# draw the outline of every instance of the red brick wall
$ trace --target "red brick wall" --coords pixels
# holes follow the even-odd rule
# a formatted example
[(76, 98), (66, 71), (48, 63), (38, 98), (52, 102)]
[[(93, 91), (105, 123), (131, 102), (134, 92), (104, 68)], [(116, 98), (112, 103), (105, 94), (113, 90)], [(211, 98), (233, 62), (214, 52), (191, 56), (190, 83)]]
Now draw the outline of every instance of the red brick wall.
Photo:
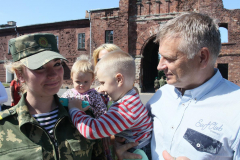
[[(91, 29), (92, 33), (91, 38), (91, 52), (105, 42), (105, 30), (113, 30), (114, 34), (114, 43), (124, 50), (137, 57), (137, 82), (140, 83), (141, 71), (141, 59), (143, 55), (143, 51), (147, 43), (156, 36), (159, 26), (167, 22), (167, 20), (172, 19), (180, 13), (190, 11), (198, 12), (206, 14), (218, 20), (220, 26), (225, 26), (228, 30), (228, 43), (223, 43), (221, 54), (216, 63), (228, 63), (229, 70), (228, 73), (229, 80), (232, 81), (240, 86), (240, 76), (238, 72), (240, 69), (239, 65), (240, 61), (239, 57), (240, 53), (240, 9), (230, 10), (225, 9), (221, 0), (171, 0), (171, 2), (166, 2), (166, 0), (160, 0), (161, 4), (156, 0), (142, 0), (141, 2), (137, 2), (137, 0), (119, 0), (119, 8), (96, 10), (92, 10), (90, 14), (85, 16), (91, 18)], [(66, 74), (70, 70), (75, 58), (81, 54), (90, 54), (90, 23), (88, 19), (80, 20), (47, 24), (27, 26), (18, 28), (19, 33), (23, 34), (39, 32), (45, 32), (52, 33), (59, 36), (59, 50), (69, 61), (67, 64)], [(4, 60), (4, 57), (11, 60), (10, 56), (6, 55), (7, 49), (7, 43), (10, 38), (16, 37), (16, 32), (12, 29), (7, 29), (3, 30), (0, 30), (0, 60)], [(86, 50), (77, 50), (77, 39), (78, 33), (85, 33), (86, 46)], [(5, 80), (5, 69), (3, 68), (3, 64), (0, 63), (0, 80), (4, 82)], [(71, 81), (67, 75), (65, 75), (65, 85), (70, 85)]]
[(119, 8), (107, 10), (103, 10), (93, 11), (91, 13), (91, 17), (92, 37), (92, 52), (99, 46), (104, 43), (105, 43), (105, 31), (108, 30), (113, 30), (114, 34), (113, 33), (114, 39), (114, 44), (118, 45), (121, 49), (127, 52), (128, 52), (128, 4), (128, 0), (123, 0), (119, 2), (120, 10)]
[[(130, 8), (129, 13), (129, 52), (141, 57), (145, 46), (156, 34), (159, 26), (180, 13), (190, 11), (198, 12), (202, 13), (207, 14), (218, 21), (220, 25), (223, 24), (227, 24), (228, 34), (228, 43), (222, 44), (221, 57), (218, 58), (217, 63), (228, 63), (229, 69), (228, 74), (229, 80), (239, 85), (240, 87), (240, 76), (238, 73), (240, 69), (240, 61), (239, 57), (240, 53), (240, 9), (233, 10), (229, 10), (225, 9), (223, 5), (222, 0), (191, 0), (183, 1), (185, 0), (177, 1), (173, 0), (169, 3), (164, 0), (161, 0), (161, 5), (154, 0), (142, 0), (141, 2), (137, 2), (137, 0), (131, 0), (129, 3)], [(141, 71), (138, 71), (139, 75), (136, 76), (141, 78)]]
[(7, 31), (3, 34), (0, 35), (0, 61), (1, 59), (0, 68), (0, 81), (2, 82), (6, 82), (6, 69), (5, 69), (3, 61), (7, 59), (8, 60), (12, 59), (10, 54), (9, 56), (8, 54), (8, 42), (11, 38), (15, 38), (16, 36), (14, 32), (13, 32), (14, 30), (10, 31)]
[[(90, 35), (89, 22), (88, 18), (83, 20), (78, 20), (74, 21), (62, 22), (50, 24), (36, 25), (17, 28), (17, 30), (20, 36), (25, 34), (36, 33), (51, 33), (57, 36), (58, 36), (59, 42), (59, 49), (60, 53), (68, 59), (68, 61), (65, 66), (64, 85), (71, 85), (71, 81), (69, 77), (71, 67), (75, 61), (76, 57), (77, 57), (81, 54), (89, 54), (89, 41)], [(7, 29), (0, 31), (0, 60), (4, 60), (5, 56), (8, 60), (12, 59), (10, 55), (7, 55), (8, 45), (8, 40), (12, 38), (15, 38), (17, 35), (14, 29)], [(85, 33), (85, 48), (87, 49), (79, 50), (78, 49), (78, 34), (81, 33)], [(6, 79), (5, 74), (5, 68), (3, 68), (3, 64), (1, 62), (0, 67), (0, 81), (4, 83)]]

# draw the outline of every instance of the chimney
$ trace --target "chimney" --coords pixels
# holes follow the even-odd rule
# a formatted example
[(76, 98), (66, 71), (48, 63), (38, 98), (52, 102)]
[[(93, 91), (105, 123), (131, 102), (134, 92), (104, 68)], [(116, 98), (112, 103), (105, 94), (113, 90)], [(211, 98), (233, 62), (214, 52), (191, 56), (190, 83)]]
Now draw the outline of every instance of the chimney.
[(89, 14), (87, 9), (85, 13), (85, 18), (89, 18)]
[(8, 25), (12, 26), (16, 26), (16, 22), (14, 21), (8, 21), (8, 23), (7, 21)]

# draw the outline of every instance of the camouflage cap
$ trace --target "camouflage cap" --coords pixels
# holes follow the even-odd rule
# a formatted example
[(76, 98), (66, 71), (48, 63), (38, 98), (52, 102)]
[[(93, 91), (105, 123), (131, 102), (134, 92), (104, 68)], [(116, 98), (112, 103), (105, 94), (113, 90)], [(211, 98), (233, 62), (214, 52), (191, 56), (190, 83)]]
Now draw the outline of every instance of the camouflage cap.
[(54, 59), (63, 59), (67, 61), (67, 59), (62, 56), (59, 52), (57, 45), (57, 41), (56, 40), (55, 35), (47, 33), (34, 33), (36, 34), (31, 34), (25, 35), (15, 38), (9, 40), (9, 46), (12, 57), (14, 62), (19, 61), (21, 61), (24, 65), (30, 69), (34, 70), (42, 66), (50, 61)]

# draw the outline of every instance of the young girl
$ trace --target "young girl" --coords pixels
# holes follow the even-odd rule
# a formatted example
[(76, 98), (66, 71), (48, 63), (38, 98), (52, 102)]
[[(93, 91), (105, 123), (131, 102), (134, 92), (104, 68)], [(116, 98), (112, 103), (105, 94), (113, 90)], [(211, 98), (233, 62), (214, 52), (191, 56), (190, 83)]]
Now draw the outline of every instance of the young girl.
[(96, 118), (101, 117), (99, 116), (107, 112), (107, 108), (100, 95), (95, 89), (90, 89), (91, 85), (94, 80), (94, 67), (92, 63), (90, 61), (87, 56), (83, 55), (81, 55), (73, 65), (72, 67), (71, 74), (71, 80), (72, 78), (74, 88), (70, 89), (69, 89), (60, 97), (65, 98), (75, 98), (80, 99), (84, 101), (88, 101), (91, 108), (95, 117)]
[[(98, 118), (103, 114), (107, 112), (107, 109), (106, 105), (98, 92), (94, 89), (90, 89), (91, 86), (94, 80), (94, 67), (86, 55), (81, 55), (81, 56), (77, 58), (76, 62), (73, 64), (71, 72), (71, 78), (73, 82), (73, 87), (75, 88), (69, 89), (60, 97), (65, 98), (75, 98), (80, 99), (84, 101), (88, 101), (95, 118)], [(109, 156), (109, 152), (108, 147), (110, 143), (110, 138), (103, 138), (103, 143), (106, 155), (110, 158)]]

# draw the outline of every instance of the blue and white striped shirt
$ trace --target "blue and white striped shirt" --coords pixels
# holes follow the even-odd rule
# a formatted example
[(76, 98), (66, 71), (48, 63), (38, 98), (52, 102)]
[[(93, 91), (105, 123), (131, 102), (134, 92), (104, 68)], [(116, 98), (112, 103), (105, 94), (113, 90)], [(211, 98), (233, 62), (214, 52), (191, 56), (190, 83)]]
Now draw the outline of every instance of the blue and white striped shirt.
[(53, 129), (57, 120), (58, 114), (58, 109), (59, 111), (58, 107), (56, 108), (52, 111), (51, 112), (38, 114), (32, 115), (39, 123), (40, 125), (41, 126), (46, 130), (51, 137), (52, 139), (54, 136)]

